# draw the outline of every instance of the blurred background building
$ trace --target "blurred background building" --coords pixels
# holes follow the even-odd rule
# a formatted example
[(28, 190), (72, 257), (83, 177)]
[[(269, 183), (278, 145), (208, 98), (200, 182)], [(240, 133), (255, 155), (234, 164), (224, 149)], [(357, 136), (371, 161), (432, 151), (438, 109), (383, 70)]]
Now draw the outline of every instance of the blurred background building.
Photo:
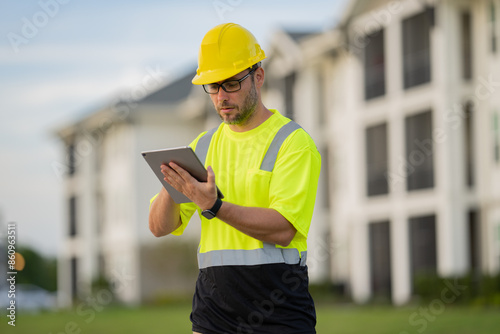
[(461, 276), (471, 272), (497, 273), (499, 267), (499, 151), (498, 123), (499, 107), (498, 80), (500, 72), (497, 44), (496, 1), (436, 1), (433, 6), (424, 1), (354, 1), (339, 28), (344, 34), (343, 49), (332, 58), (338, 69), (329, 74), (338, 85), (329, 89), (332, 95), (328, 114), (334, 142), (330, 155), (334, 157), (332, 197), (332, 240), (348, 240), (346, 257), (332, 259), (334, 278), (346, 282), (354, 300), (363, 302), (376, 295), (386, 295), (398, 304), (406, 303), (411, 297), (415, 280), (419, 275), (437, 274), (443, 277)]
[[(145, 162), (140, 152), (144, 150), (186, 145), (207, 126), (205, 93), (194, 89), (190, 79), (195, 75), (191, 72), (160, 89), (149, 93), (144, 85), (137, 87), (139, 99), (132, 94), (129, 99), (119, 101), (92, 113), (74, 124), (62, 128), (57, 132), (66, 145), (66, 163), (59, 166), (65, 181), (66, 211), (67, 223), (65, 227), (63, 249), (60, 253), (58, 277), (59, 287), (59, 302), (63, 305), (68, 305), (75, 299), (91, 292), (93, 282), (103, 278), (112, 284), (119, 300), (131, 304), (147, 301), (166, 291), (171, 293), (185, 288), (190, 281), (178, 280), (168, 270), (175, 272), (178, 268), (172, 266), (173, 258), (183, 254), (160, 254), (169, 250), (157, 249), (158, 243), (148, 230), (148, 218), (149, 200), (160, 189), (161, 185)], [(191, 229), (193, 239), (197, 229)]]
[[(299, 122), (314, 139), (324, 159), (315, 211), (310, 232), (308, 262), (312, 283), (329, 282), (361, 304), (378, 297), (403, 305), (413, 297), (415, 280), (422, 275), (453, 277), (474, 273), (496, 274), (500, 268), (500, 60), (498, 45), (500, 29), (497, 18), (499, 0), (383, 1), (350, 1), (339, 25), (325, 32), (277, 31), (264, 62), (266, 81), (263, 92), (264, 103)], [(190, 281), (183, 278), (175, 250), (159, 252), (161, 245), (178, 242), (180, 238), (168, 237), (157, 240), (152, 237), (147, 226), (149, 198), (157, 192), (160, 185), (140, 155), (141, 150), (186, 145), (201, 132), (214, 126), (219, 122), (204, 92), (190, 83), (193, 72), (137, 99), (117, 102), (57, 132), (66, 144), (65, 184), (67, 220), (64, 245), (59, 262), (59, 301), (68, 306), (73, 298), (91, 291), (92, 282), (101, 276), (116, 282), (116, 275), (129, 275), (127, 289), (114, 285), (118, 299), (131, 304), (149, 300), (168, 290), (189, 289)], [(191, 222), (189, 239), (196, 244), (199, 223)]]

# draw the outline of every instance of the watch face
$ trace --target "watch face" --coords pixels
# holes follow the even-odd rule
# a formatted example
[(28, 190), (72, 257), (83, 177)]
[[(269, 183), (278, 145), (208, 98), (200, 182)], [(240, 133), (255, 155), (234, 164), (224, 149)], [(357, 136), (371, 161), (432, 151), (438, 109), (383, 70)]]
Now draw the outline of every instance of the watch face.
[(210, 219), (214, 218), (216, 216), (209, 210), (206, 210), (202, 211), (202, 214), (205, 218)]

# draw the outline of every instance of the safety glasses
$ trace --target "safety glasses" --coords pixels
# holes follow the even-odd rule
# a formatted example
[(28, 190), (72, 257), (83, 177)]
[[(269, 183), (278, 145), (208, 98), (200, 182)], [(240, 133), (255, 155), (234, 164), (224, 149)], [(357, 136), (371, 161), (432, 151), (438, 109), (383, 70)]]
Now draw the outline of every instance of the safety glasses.
[(220, 84), (217, 83), (205, 84), (203, 86), (204, 89), (207, 94), (216, 94), (219, 92), (220, 86), (226, 92), (230, 93), (233, 92), (239, 91), (241, 88), (241, 82), (243, 81), (251, 75), (258, 67), (254, 68), (249, 73), (240, 79), (236, 80), (232, 80), (226, 81)]

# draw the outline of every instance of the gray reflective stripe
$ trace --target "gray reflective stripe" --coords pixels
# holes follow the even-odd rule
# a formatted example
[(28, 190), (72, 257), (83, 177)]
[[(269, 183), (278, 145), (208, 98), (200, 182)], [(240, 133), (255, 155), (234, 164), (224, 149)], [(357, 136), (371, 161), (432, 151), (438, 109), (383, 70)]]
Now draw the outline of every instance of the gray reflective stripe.
[[(288, 136), (296, 130), (302, 127), (293, 121), (291, 121), (286, 124), (282, 126), (276, 134), (267, 151), (261, 164), (260, 169), (266, 171), (272, 171), (274, 168), (278, 153), (281, 147), (281, 146)], [(215, 127), (209, 131), (199, 139), (195, 150), (196, 154), (202, 163), (205, 164), (206, 156), (207, 155), (211, 140), (213, 135), (219, 127)]]
[(301, 252), (300, 257), (297, 249), (287, 249), (277, 248), (273, 245), (265, 242), (263, 248), (249, 250), (239, 249), (216, 250), (203, 253), (198, 252), (198, 263), (200, 269), (216, 266), (245, 265), (256, 265), (278, 263), (295, 264), (306, 265), (307, 251)]
[(282, 144), (290, 134), (301, 127), (296, 123), (290, 120), (290, 122), (281, 127), (279, 131), (276, 134), (267, 151), (260, 168), (262, 170), (271, 172), (273, 170), (277, 157), (277, 156)]
[(206, 157), (210, 144), (213, 135), (217, 129), (219, 127), (216, 127), (210, 130), (198, 140), (195, 151), (196, 154), (203, 165), (205, 164)]

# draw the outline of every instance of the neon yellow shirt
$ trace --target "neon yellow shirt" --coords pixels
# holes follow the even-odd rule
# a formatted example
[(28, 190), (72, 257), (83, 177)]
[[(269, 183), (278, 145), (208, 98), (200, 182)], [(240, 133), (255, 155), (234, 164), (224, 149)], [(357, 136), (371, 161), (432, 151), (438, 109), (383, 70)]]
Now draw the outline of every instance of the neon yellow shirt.
[[(224, 201), (243, 206), (273, 208), (286, 218), (298, 230), (292, 241), (286, 248), (296, 248), (300, 253), (307, 250), (307, 237), (313, 212), (321, 163), (321, 157), (311, 137), (302, 129), (295, 130), (283, 143), (280, 149), (272, 172), (264, 171), (259, 169), (261, 162), (277, 131), (290, 120), (275, 110), (270, 111), (274, 114), (258, 127), (246, 132), (234, 132), (225, 124), (221, 124), (213, 136), (206, 157), (205, 166), (212, 166), (216, 176), (216, 184), (224, 195)], [(178, 235), (182, 234), (194, 212), (198, 211), (201, 218), (201, 236), (199, 248), (200, 253), (216, 250), (239, 249), (255, 249), (264, 247), (262, 242), (239, 231), (233, 227), (216, 218), (209, 220), (201, 216), (201, 210), (193, 203), (181, 204), (181, 226), (171, 234)], [(194, 150), (199, 139), (205, 133), (201, 133), (190, 145)]]

